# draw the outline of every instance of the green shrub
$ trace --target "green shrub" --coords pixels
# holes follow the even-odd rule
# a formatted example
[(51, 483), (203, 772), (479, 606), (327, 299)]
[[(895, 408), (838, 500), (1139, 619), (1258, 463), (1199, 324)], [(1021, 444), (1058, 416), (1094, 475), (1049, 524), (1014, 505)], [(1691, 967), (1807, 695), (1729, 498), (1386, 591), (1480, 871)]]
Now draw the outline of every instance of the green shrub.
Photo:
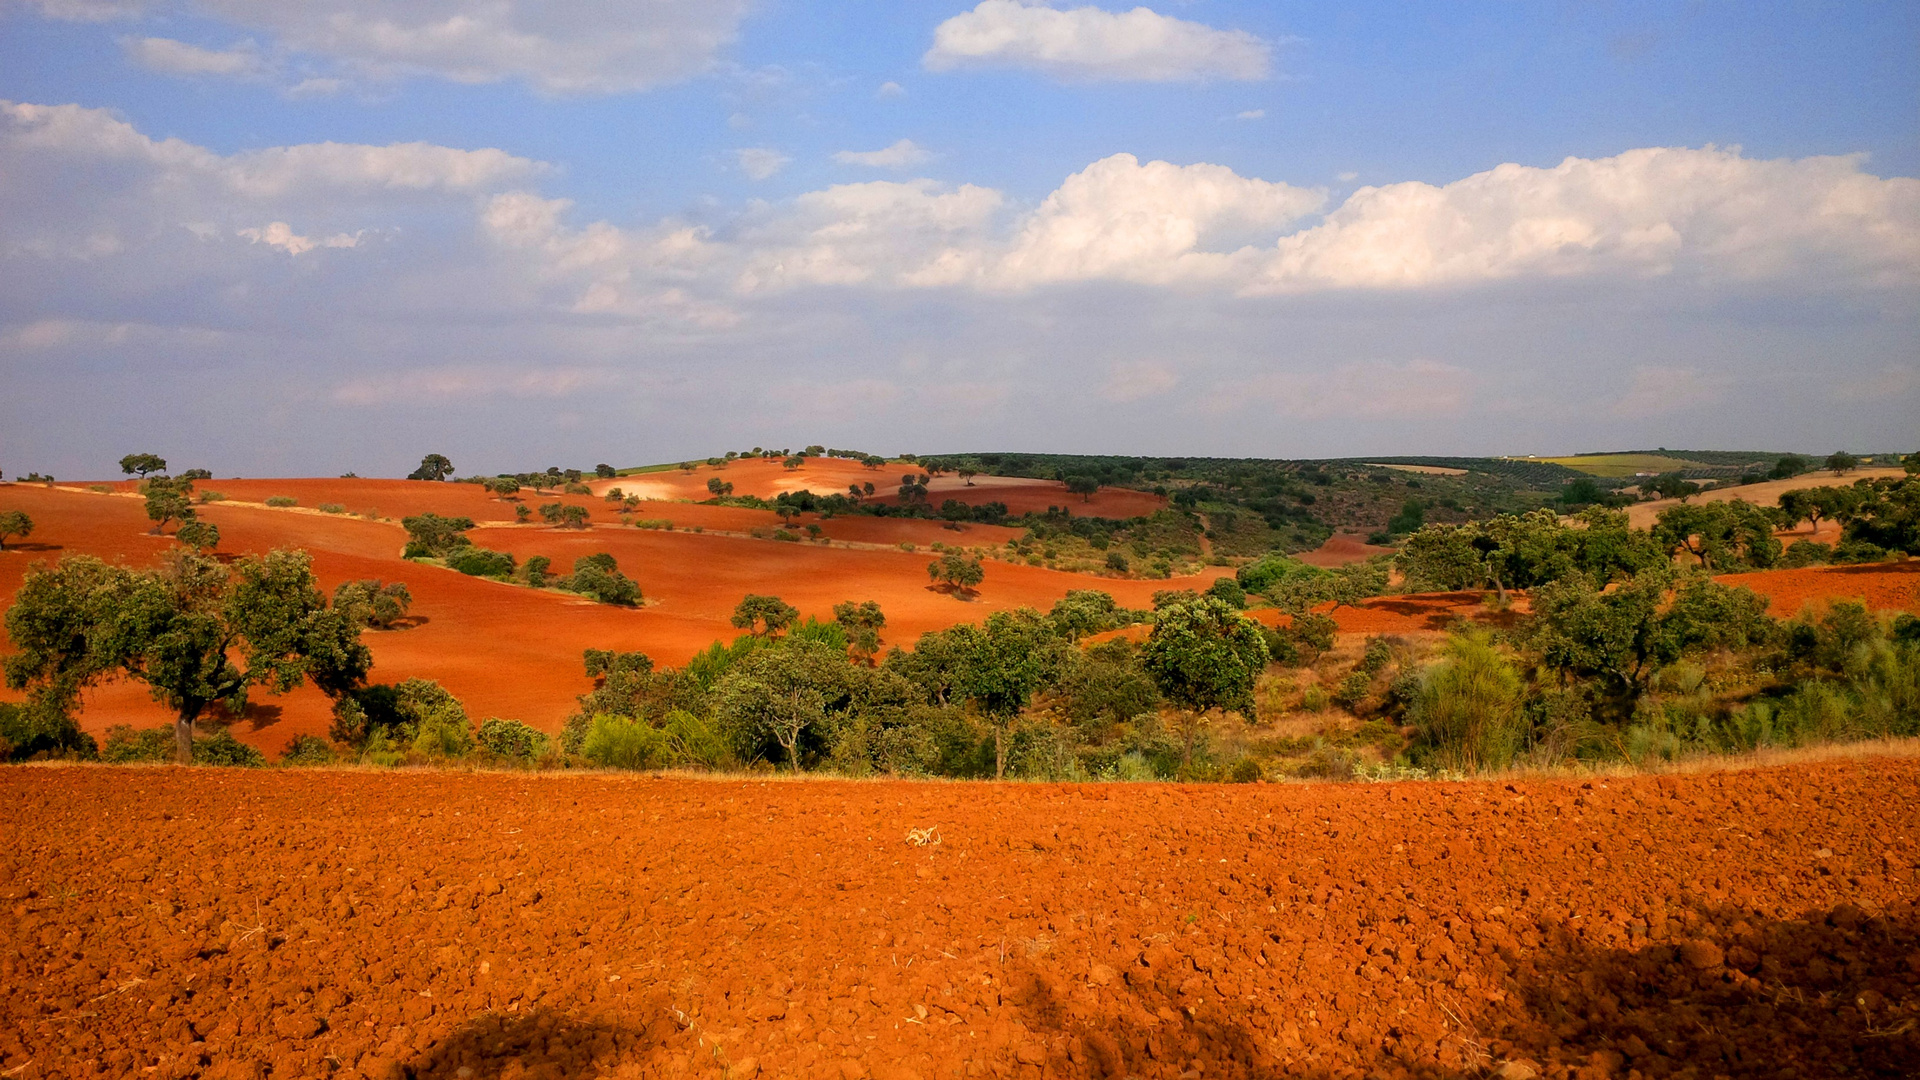
[(269, 497), (264, 501), (269, 507), (283, 508), (298, 506), (298, 500), (290, 496), (279, 495)]
[(480, 725), (477, 736), (478, 746), (496, 757), (529, 761), (544, 755), (548, 738), (542, 733), (521, 721), (490, 718)]
[(653, 530), (672, 530), (674, 522), (667, 519), (636, 519), (631, 523), (637, 528)]
[(1524, 688), (1520, 675), (1483, 635), (1454, 635), (1447, 644), (1444, 659), (1427, 671), (1411, 708), (1411, 720), (1420, 731), (1416, 763), (1465, 772), (1497, 769), (1508, 765), (1520, 749), (1525, 735)]
[(346, 509), (343, 504), (333, 503), (323, 503), (316, 508), (321, 512), (336, 515), (346, 513)]
[(1248, 783), (1257, 782), (1264, 779), (1264, 771), (1258, 761), (1251, 757), (1242, 757), (1233, 763), (1227, 774), (1227, 779), (1234, 783)]
[(447, 565), (458, 572), (472, 576), (498, 578), (511, 577), (515, 569), (515, 560), (511, 554), (470, 546), (458, 550), (447, 557)]
[(561, 587), (606, 604), (625, 606), (638, 605), (643, 598), (641, 590), (637, 584), (618, 570), (614, 557), (606, 553), (598, 553), (576, 560), (571, 577), (559, 583)]
[(670, 754), (667, 735), (643, 720), (607, 715), (592, 717), (581, 746), (581, 754), (596, 765), (607, 768), (641, 770), (659, 768), (667, 764)]
[(1783, 556), (1781, 566), (1788, 568), (1799, 568), (1832, 562), (1833, 550), (1829, 545), (1809, 540), (1798, 540), (1788, 546)]
[(0, 760), (24, 761), (39, 758), (65, 758), (92, 760), (99, 757), (99, 748), (92, 736), (82, 733), (70, 713), (41, 699), (31, 699), (22, 703), (0, 703)]
[(571, 495), (591, 495), (592, 491), (587, 485), (577, 482), (568, 482), (563, 489), (563, 493)]
[(199, 765), (257, 768), (267, 765), (266, 758), (258, 749), (238, 741), (229, 731), (221, 730), (208, 737), (196, 740), (193, 747), (193, 763)]
[(228, 497), (222, 492), (210, 490), (199, 492), (198, 501), (203, 504), (225, 501)]
[(1355, 708), (1371, 691), (1372, 677), (1364, 669), (1356, 669), (1348, 674), (1334, 690), (1332, 697), (1335, 702), (1350, 710)]
[(552, 560), (546, 556), (532, 556), (527, 560), (522, 569), (527, 582), (531, 587), (539, 588), (547, 586), (551, 581), (549, 570)]
[(327, 741), (311, 734), (300, 734), (289, 741), (280, 758), (280, 764), (289, 766), (322, 765), (330, 763), (334, 760), (334, 752)]
[(146, 762), (168, 762), (174, 759), (174, 730), (172, 725), (141, 729), (122, 724), (110, 727), (100, 755), (102, 761), (115, 764)]
[(1108, 550), (1105, 559), (1105, 565), (1109, 570), (1120, 573), (1126, 573), (1130, 566), (1129, 561), (1123, 553), (1117, 550)]

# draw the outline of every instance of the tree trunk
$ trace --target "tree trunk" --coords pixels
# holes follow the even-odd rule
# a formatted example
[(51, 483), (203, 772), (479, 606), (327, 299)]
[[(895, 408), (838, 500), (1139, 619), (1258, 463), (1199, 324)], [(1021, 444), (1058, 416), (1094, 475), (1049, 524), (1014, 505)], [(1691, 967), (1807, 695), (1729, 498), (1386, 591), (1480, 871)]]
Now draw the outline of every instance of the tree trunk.
[(179, 765), (192, 765), (193, 730), (194, 720), (188, 716), (176, 717), (175, 728), (175, 763)]
[(1184, 782), (1190, 775), (1192, 751), (1195, 734), (1198, 724), (1198, 716), (1189, 715), (1183, 725), (1183, 757), (1180, 778)]
[(1005, 760), (1004, 727), (996, 723), (995, 728), (996, 774), (996, 780), (1004, 780)]

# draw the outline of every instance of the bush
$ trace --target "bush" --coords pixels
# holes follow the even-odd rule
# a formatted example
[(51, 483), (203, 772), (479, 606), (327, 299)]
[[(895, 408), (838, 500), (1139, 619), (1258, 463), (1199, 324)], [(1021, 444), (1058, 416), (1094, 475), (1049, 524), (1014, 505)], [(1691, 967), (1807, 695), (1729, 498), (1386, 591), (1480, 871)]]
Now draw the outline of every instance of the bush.
[(284, 508), (298, 506), (298, 501), (294, 497), (281, 495), (279, 496), (270, 496), (265, 501), (269, 507)]
[(607, 715), (592, 717), (581, 746), (581, 754), (596, 765), (607, 768), (642, 770), (664, 767), (670, 759), (669, 741), (665, 732), (654, 728), (644, 720)]
[(612, 556), (604, 552), (578, 559), (574, 565), (574, 574), (561, 585), (569, 590), (608, 605), (633, 606), (639, 604), (643, 598), (640, 586), (618, 570)]
[(564, 486), (563, 493), (571, 495), (592, 495), (591, 489), (585, 484), (576, 482), (570, 482)]
[(1411, 720), (1420, 731), (1416, 762), (1464, 772), (1499, 769), (1509, 764), (1520, 749), (1527, 729), (1523, 707), (1524, 689), (1520, 675), (1483, 635), (1456, 635), (1448, 643), (1443, 661), (1428, 670), (1411, 708)]
[(1227, 778), (1232, 783), (1248, 783), (1257, 782), (1264, 779), (1264, 772), (1259, 762), (1252, 757), (1243, 757), (1234, 762), (1228, 771)]
[(20, 761), (41, 758), (74, 758), (91, 761), (99, 756), (99, 747), (95, 740), (81, 731), (72, 716), (62, 709), (48, 704), (43, 700), (31, 700), (20, 704), (0, 703), (0, 760)]
[(266, 757), (257, 749), (238, 741), (227, 730), (222, 730), (206, 738), (196, 740), (193, 747), (193, 763), (199, 765), (257, 768), (267, 765)]
[(198, 501), (203, 504), (214, 503), (225, 501), (228, 497), (222, 492), (207, 490), (199, 493), (198, 497)]
[(142, 762), (171, 762), (174, 756), (174, 731), (171, 725), (142, 729), (123, 724), (110, 727), (100, 754), (101, 760), (113, 764), (124, 764)]
[(490, 718), (480, 725), (477, 736), (478, 745), (494, 757), (530, 761), (544, 755), (547, 744), (547, 736), (521, 721)]
[(346, 509), (343, 504), (333, 503), (323, 503), (316, 508), (323, 513), (336, 515), (346, 513)]
[(1781, 565), (1791, 569), (1823, 564), (1832, 561), (1833, 549), (1829, 545), (1809, 540), (1798, 540), (1788, 546), (1782, 558)]
[(1105, 558), (1105, 564), (1108, 570), (1120, 573), (1126, 573), (1130, 566), (1129, 561), (1123, 553), (1117, 550), (1109, 550)]
[(334, 753), (331, 747), (325, 740), (311, 734), (302, 734), (294, 737), (282, 752), (280, 764), (290, 766), (321, 765), (331, 763), (334, 759)]
[(458, 550), (447, 558), (448, 567), (469, 576), (497, 578), (511, 577), (515, 569), (515, 560), (511, 554), (470, 546)]

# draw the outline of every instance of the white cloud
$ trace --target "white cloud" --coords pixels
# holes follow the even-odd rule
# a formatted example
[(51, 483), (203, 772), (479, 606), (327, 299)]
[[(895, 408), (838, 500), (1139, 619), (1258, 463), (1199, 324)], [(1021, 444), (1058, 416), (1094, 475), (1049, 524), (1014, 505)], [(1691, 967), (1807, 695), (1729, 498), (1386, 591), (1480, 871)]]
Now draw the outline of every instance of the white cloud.
[(1342, 183), (1349, 183), (1357, 179), (1359, 174), (1353, 171), (1345, 171), (1336, 175), (1336, 180)]
[(1219, 78), (1243, 80), (1264, 79), (1269, 73), (1270, 45), (1245, 31), (1226, 31), (1163, 15), (1142, 6), (1126, 12), (1108, 12), (1092, 6), (1063, 10), (1010, 0), (984, 0), (974, 9), (949, 18), (936, 28), (934, 43), (922, 60), (927, 69), (942, 71), (971, 66), (999, 65), (1028, 68), (1066, 79), (1163, 82)]
[(904, 137), (887, 147), (878, 150), (865, 152), (841, 151), (834, 154), (832, 159), (843, 164), (880, 168), (906, 168), (931, 160), (932, 154)]
[(256, 244), (263, 244), (281, 249), (294, 257), (319, 248), (352, 248), (358, 245), (361, 233), (348, 234), (344, 233), (318, 239), (295, 234), (288, 222), (274, 221), (263, 227), (251, 227), (238, 229), (235, 234)]
[(402, 5), (371, 0), (189, 0), (179, 5), (151, 0), (37, 0), (34, 6), (51, 18), (97, 21), (184, 10), (271, 35), (279, 47), (336, 61), (353, 72), (377, 79), (422, 75), (471, 84), (518, 80), (553, 94), (602, 94), (644, 89), (701, 74), (736, 36), (748, 0), (647, 0), (641, 3), (602, 3), (588, 0), (416, 0)]
[(898, 82), (888, 81), (881, 84), (875, 91), (875, 97), (882, 99), (905, 97), (907, 92)]
[(776, 150), (768, 148), (745, 148), (734, 151), (741, 171), (751, 179), (758, 181), (768, 179), (780, 172), (792, 159), (787, 155)]
[(267, 74), (271, 68), (252, 43), (243, 43), (227, 50), (210, 50), (172, 39), (156, 37), (134, 38), (122, 38), (121, 44), (134, 61), (148, 70), (180, 76), (217, 76), (237, 78), (257, 78)]
[(1142, 164), (1131, 154), (1115, 154), (1067, 178), (1022, 225), (1001, 264), (994, 283), (1005, 286), (1069, 280), (1110, 279), (1161, 283), (1226, 277), (1258, 255), (1251, 247), (1223, 253), (1202, 247), (1212, 234), (1229, 235), (1249, 230), (1269, 236), (1321, 206), (1324, 193), (1242, 177), (1223, 166), (1204, 164), (1178, 166), (1160, 160)]
[(1685, 270), (1716, 279), (1758, 279), (1794, 274), (1814, 279), (1835, 274), (1892, 284), (1920, 281), (1920, 180), (1864, 174), (1859, 156), (1764, 161), (1744, 158), (1736, 150), (1708, 149), (1639, 148), (1605, 160), (1569, 158), (1551, 169), (1507, 164), (1442, 187), (1416, 182), (1360, 188), (1322, 224), (1283, 239), (1253, 291), (1446, 286), (1520, 277), (1562, 277), (1607, 272), (1636, 276), (1662, 276)]
[(1242, 121), (1250, 121), (1262, 119), (1266, 116), (1264, 109), (1252, 109), (1237, 113), (1235, 118)]
[(743, 227), (739, 241), (747, 264), (738, 279), (741, 290), (752, 291), (804, 285), (950, 285), (965, 281), (980, 273), (991, 221), (1004, 201), (1000, 192), (971, 185), (950, 189), (924, 178), (904, 183), (884, 181), (839, 185), (801, 195), (784, 207), (768, 208), (763, 218)]

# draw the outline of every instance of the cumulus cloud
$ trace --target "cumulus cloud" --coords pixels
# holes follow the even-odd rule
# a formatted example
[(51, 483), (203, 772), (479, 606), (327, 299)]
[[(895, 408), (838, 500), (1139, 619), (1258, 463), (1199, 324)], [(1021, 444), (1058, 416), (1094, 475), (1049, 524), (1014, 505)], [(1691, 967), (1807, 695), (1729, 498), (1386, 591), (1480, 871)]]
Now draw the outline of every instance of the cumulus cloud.
[(937, 72), (972, 66), (1005, 66), (1027, 68), (1065, 79), (1157, 82), (1214, 79), (1257, 80), (1269, 75), (1271, 47), (1264, 41), (1241, 30), (1222, 30), (1160, 14), (1143, 6), (1124, 12), (1111, 12), (1090, 6), (1064, 10), (1011, 0), (984, 0), (974, 9), (949, 18), (936, 28), (934, 42), (923, 58), (924, 66)]
[(297, 256), (319, 248), (352, 248), (358, 246), (361, 233), (348, 234), (342, 233), (322, 238), (309, 237), (296, 234), (288, 223), (281, 221), (274, 221), (263, 227), (250, 227), (237, 230), (235, 234), (256, 244), (264, 244), (284, 251), (291, 256)]
[(966, 281), (979, 272), (989, 237), (988, 227), (1005, 200), (1000, 192), (968, 184), (950, 189), (929, 179), (904, 182), (879, 181), (839, 185), (801, 195), (784, 207), (771, 208), (742, 229), (738, 240), (747, 264), (737, 279), (741, 290), (750, 291), (807, 285), (877, 284), (886, 286), (951, 285)]
[(644, 89), (702, 74), (734, 39), (747, 8), (747, 0), (650, 0), (610, 4), (581, 0), (417, 0), (404, 4), (357, 0), (38, 0), (33, 5), (52, 18), (99, 21), (181, 11), (269, 34), (279, 47), (336, 61), (351, 71), (379, 79), (421, 74), (469, 84), (517, 80), (553, 94), (604, 94)]
[(262, 77), (270, 71), (270, 66), (250, 42), (224, 50), (210, 50), (173, 39), (156, 37), (122, 38), (122, 46), (136, 63), (149, 70), (179, 76), (216, 76), (248, 79)]
[(740, 170), (755, 181), (768, 179), (782, 171), (792, 160), (789, 156), (771, 148), (745, 148), (734, 151)]
[(1074, 280), (1107, 279), (1162, 283), (1225, 278), (1257, 256), (1250, 246), (1229, 252), (1204, 249), (1203, 243), (1214, 235), (1265, 231), (1268, 236), (1321, 207), (1325, 193), (1239, 176), (1224, 166), (1205, 164), (1178, 166), (1160, 160), (1142, 164), (1131, 154), (1115, 154), (1067, 178), (1022, 225), (991, 283), (1003, 286)]
[(923, 163), (931, 158), (932, 154), (904, 137), (887, 147), (878, 150), (861, 152), (851, 151), (838, 151), (833, 156), (835, 161), (844, 164), (878, 168), (905, 168)]
[(1860, 156), (1755, 161), (1733, 150), (1709, 147), (1702, 149), (1647, 148), (1604, 159), (1569, 158), (1551, 169), (1507, 164), (1441, 187), (1415, 182), (1359, 189), (1322, 224), (1284, 238), (1251, 291), (1446, 286), (1524, 277), (1564, 277), (1602, 272), (1655, 278), (1686, 270), (1716, 279), (1759, 279), (1795, 274), (1815, 279), (1835, 274), (1889, 284), (1920, 281), (1920, 180), (1867, 175)]

